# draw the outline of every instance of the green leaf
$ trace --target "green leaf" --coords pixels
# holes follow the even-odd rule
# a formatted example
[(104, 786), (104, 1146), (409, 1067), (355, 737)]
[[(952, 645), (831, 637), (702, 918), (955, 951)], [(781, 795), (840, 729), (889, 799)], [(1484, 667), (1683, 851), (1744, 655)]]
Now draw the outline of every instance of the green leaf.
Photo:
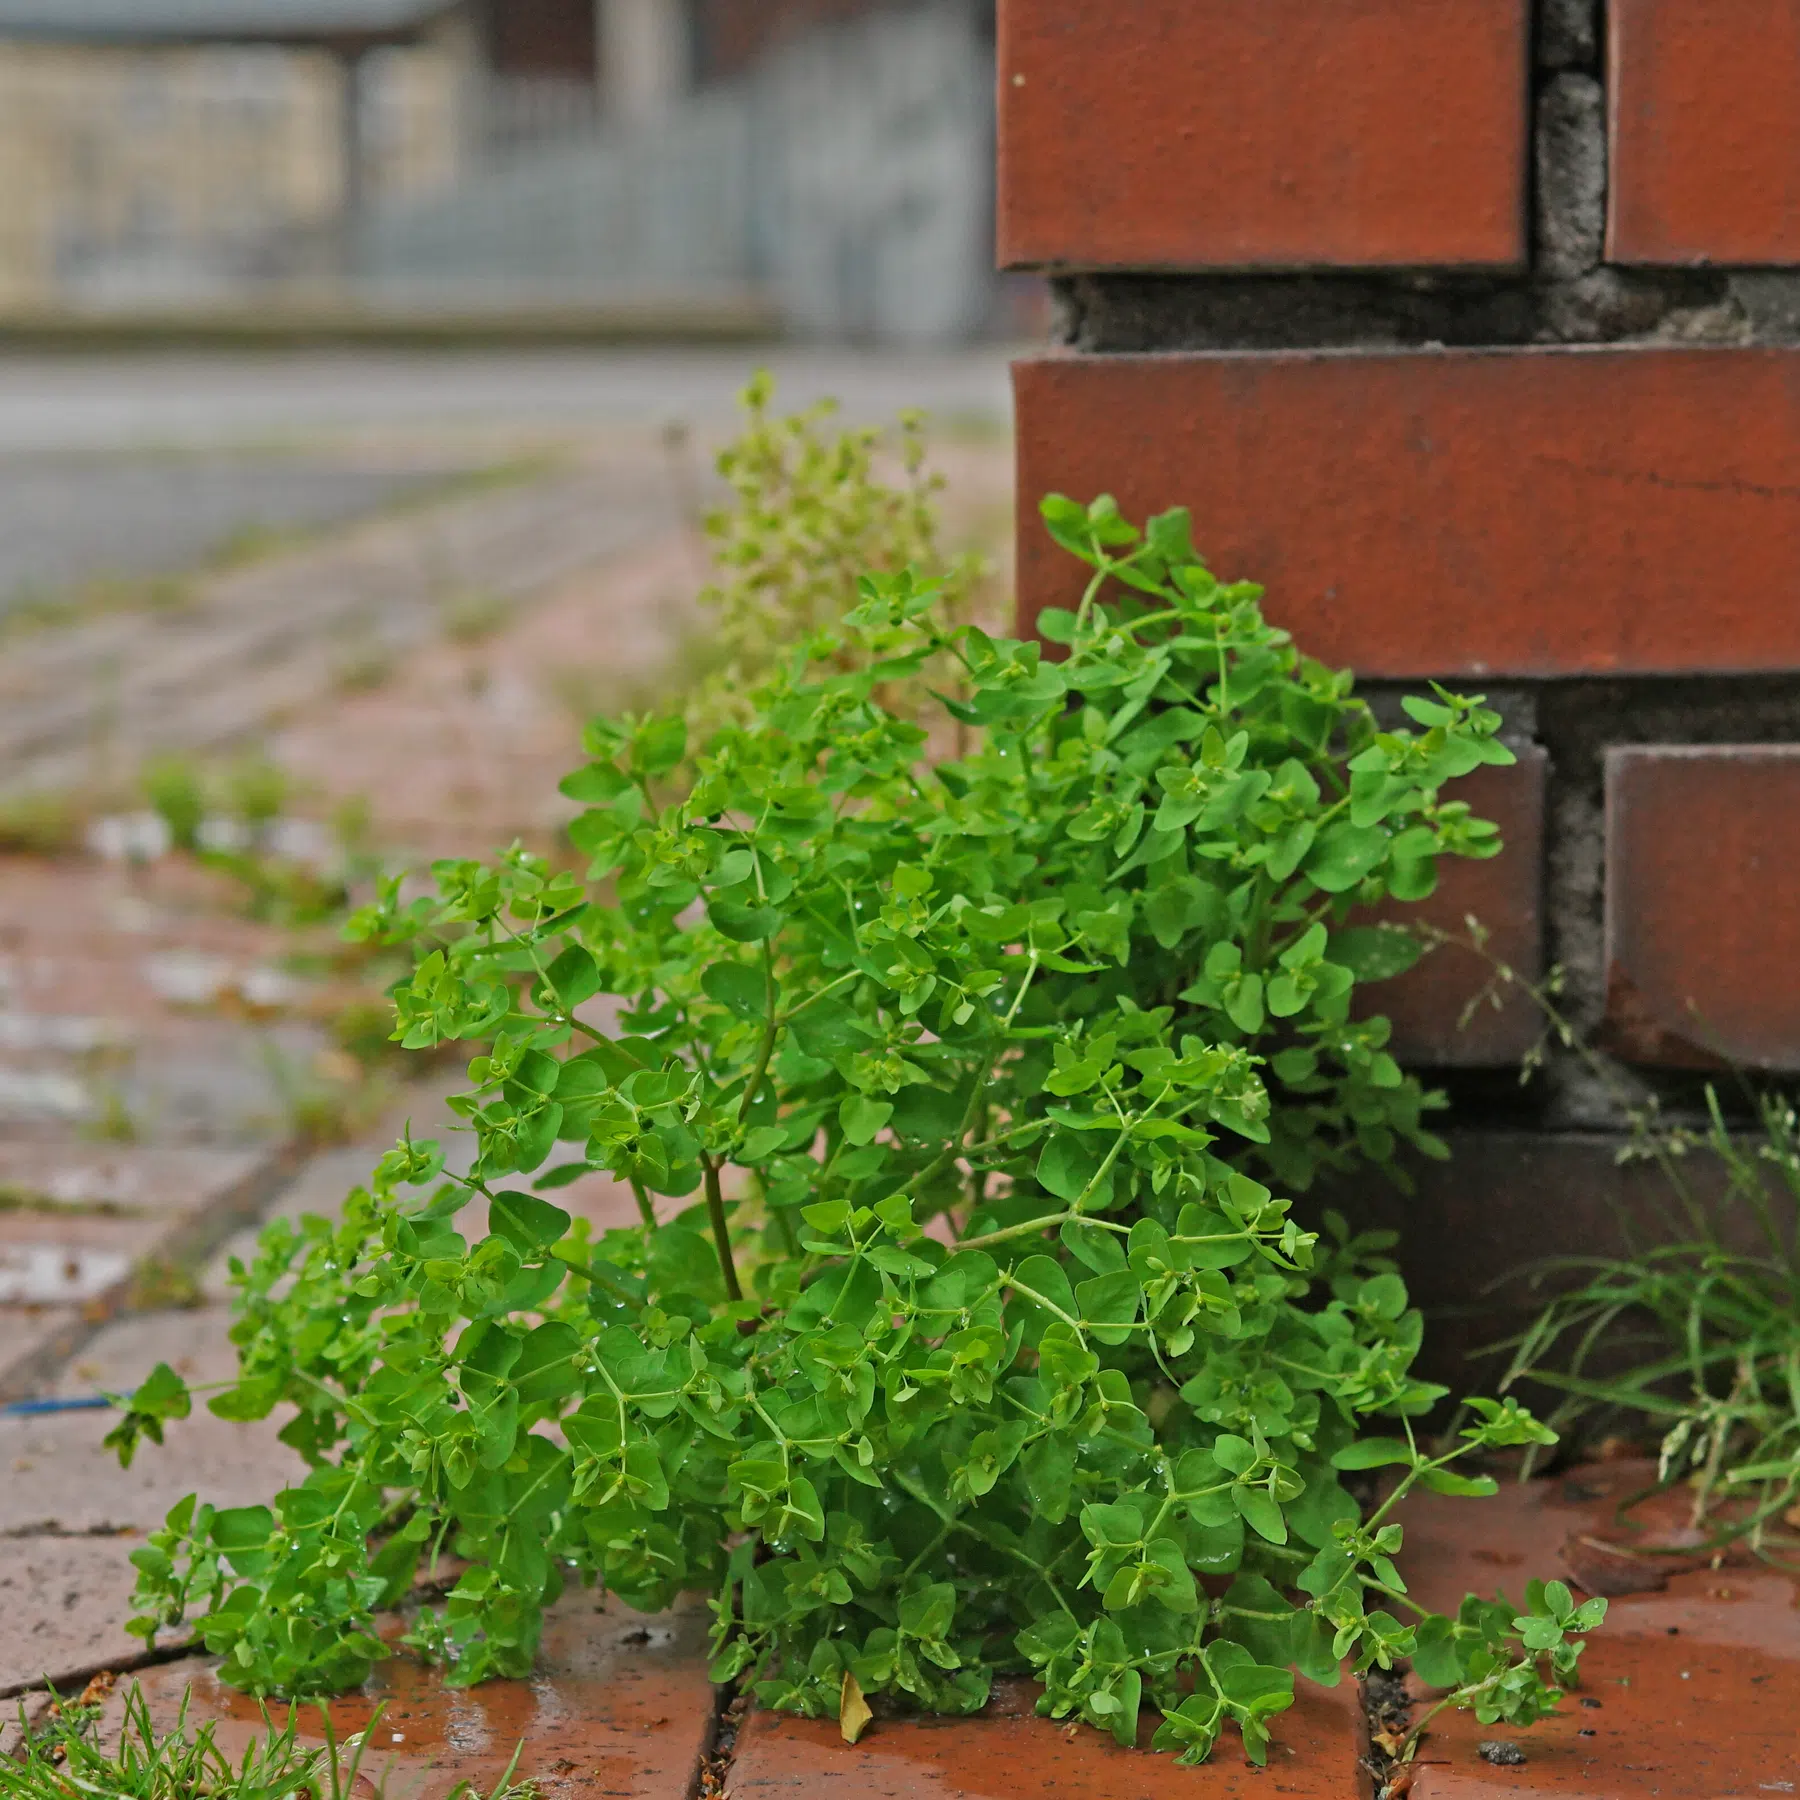
[(870, 1144), (889, 1122), (895, 1112), (892, 1103), (861, 1095), (849, 1095), (839, 1106), (839, 1119), (846, 1138), (853, 1145), (861, 1146)]
[(234, 1422), (250, 1422), (268, 1417), (282, 1397), (283, 1382), (278, 1375), (239, 1381), (237, 1385), (211, 1398), (207, 1403), (209, 1411), (219, 1418)]
[(187, 1418), (191, 1410), (191, 1400), (185, 1381), (165, 1362), (159, 1362), (131, 1395), (130, 1406), (132, 1411), (145, 1417), (166, 1420)]
[(611, 763), (598, 763), (586, 766), (572, 773), (559, 784), (559, 791), (568, 798), (587, 805), (606, 805), (631, 788), (630, 778)]
[(1304, 863), (1304, 871), (1316, 886), (1329, 893), (1341, 893), (1355, 887), (1386, 858), (1388, 850), (1387, 834), (1376, 828), (1339, 823), (1330, 827), (1319, 837)]
[(702, 977), (701, 986), (708, 997), (745, 1019), (763, 1022), (768, 1016), (768, 989), (763, 970), (736, 963), (717, 963), (708, 967)]
[(564, 1009), (573, 1010), (602, 989), (602, 975), (591, 952), (579, 945), (570, 945), (550, 965), (546, 972), (547, 983)]
[(1369, 1438), (1360, 1440), (1336, 1452), (1330, 1459), (1332, 1468), (1344, 1471), (1364, 1470), (1399, 1464), (1409, 1464), (1416, 1459), (1413, 1447), (1401, 1440), (1388, 1438)]
[(1074, 1290), (1080, 1319), (1090, 1327), (1093, 1337), (1102, 1344), (1117, 1345), (1129, 1342), (1133, 1334), (1129, 1328), (1137, 1319), (1141, 1295), (1138, 1278), (1128, 1269), (1083, 1280)]
[(775, 937), (783, 927), (784, 915), (778, 907), (745, 905), (714, 898), (708, 902), (707, 911), (710, 922), (724, 936), (734, 941), (747, 943), (762, 942)]
[(1082, 1134), (1056, 1131), (1046, 1139), (1036, 1166), (1037, 1181), (1051, 1194), (1070, 1203), (1081, 1198), (1106, 1162), (1110, 1146), (1097, 1143)]
[(1490, 1497), (1499, 1491), (1498, 1482), (1489, 1476), (1464, 1477), (1446, 1469), (1437, 1468), (1421, 1471), (1420, 1484), (1436, 1493), (1470, 1497)]
[(1415, 935), (1400, 926), (1361, 926), (1347, 928), (1332, 935), (1329, 954), (1332, 962), (1349, 969), (1358, 981), (1376, 982), (1390, 979), (1405, 973), (1417, 964), (1424, 952), (1424, 945)]
[(508, 1190), (494, 1196), (489, 1208), (489, 1230), (513, 1245), (522, 1256), (530, 1256), (558, 1242), (569, 1231), (571, 1216), (566, 1211), (533, 1195)]
[(1250, 1527), (1266, 1540), (1279, 1545), (1287, 1542), (1288, 1536), (1286, 1524), (1279, 1506), (1265, 1489), (1238, 1484), (1231, 1489), (1233, 1502)]
[(648, 777), (666, 775), (677, 767), (687, 752), (687, 727), (684, 718), (675, 716), (647, 720), (638, 729), (632, 743), (632, 765)]

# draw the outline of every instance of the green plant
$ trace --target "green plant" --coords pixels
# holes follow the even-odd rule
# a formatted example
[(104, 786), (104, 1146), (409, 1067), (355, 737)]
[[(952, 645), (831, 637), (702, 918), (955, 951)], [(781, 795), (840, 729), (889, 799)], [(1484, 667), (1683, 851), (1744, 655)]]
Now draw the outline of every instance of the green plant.
[[(1454, 1442), (1425, 1446), (1415, 1425), (1444, 1393), (1410, 1373), (1422, 1326), (1378, 1239), (1304, 1229), (1274, 1190), (1425, 1147), (1427, 1096), (1386, 1051), (1387, 1025), (1352, 1006), (1358, 983), (1405, 965), (1416, 944), (1352, 922), (1360, 904), (1429, 893), (1440, 854), (1492, 855), (1497, 835), (1440, 788), (1505, 751), (1493, 712), (1449, 693), (1407, 703), (1420, 731), (1381, 732), (1345, 677), (1302, 657), (1259, 613), (1256, 587), (1215, 580), (1174, 512), (1139, 534), (1113, 508), (1052, 501), (1050, 530), (1093, 571), (1081, 608), (1042, 620), (1068, 657), (933, 621), (938, 590), (908, 574), (868, 580), (840, 632), (815, 632), (758, 693), (754, 717), (691, 752), (679, 717), (590, 726), (587, 763), (565, 782), (587, 879), (526, 853), (436, 866), (436, 896), (410, 899), (391, 881), (353, 930), (418, 955), (395, 995), (401, 1044), (481, 1044), (456, 1107), (475, 1143), (471, 1175), (450, 1177), (436, 1145), (402, 1144), (338, 1222), (272, 1223), (241, 1282), (240, 1379), (210, 1403), (228, 1419), (296, 1409), (282, 1435), (313, 1468), (270, 1506), (216, 1510), (189, 1497), (135, 1556), (141, 1636), (187, 1621), (251, 1692), (353, 1684), (386, 1650), (372, 1624), (442, 1549), (469, 1565), (406, 1639), (463, 1683), (530, 1670), (544, 1603), (578, 1578), (652, 1609), (697, 1586), (715, 1592), (717, 1679), (751, 1681), (763, 1703), (859, 1724), (872, 1697), (972, 1712), (1002, 1668), (1036, 1672), (1047, 1710), (1134, 1739), (1144, 1701), (1163, 1714), (1155, 1742), (1199, 1761), (1231, 1721), (1259, 1760), (1299, 1670), (1319, 1682), (1412, 1656), (1492, 1717), (1529, 1720), (1571, 1674), (1590, 1612), (1473, 1603), (1456, 1622), (1424, 1614), (1403, 1590), (1395, 1509), (1409, 1491), (1492, 1492), (1456, 1464), (1553, 1435), (1511, 1402), (1481, 1401)], [(960, 669), (968, 754), (929, 764), (927, 730), (876, 699), (944, 658)], [(644, 1223), (597, 1236), (543, 1195), (594, 1167), (633, 1186)], [(190, 1401), (163, 1367), (113, 1433), (122, 1454)], [(1392, 1469), (1367, 1515), (1340, 1477)], [(607, 1030), (586, 1009), (602, 994), (619, 1005)], [(692, 1203), (659, 1225), (653, 1194)]]
[(242, 822), (254, 839), (286, 812), (292, 797), (292, 782), (286, 771), (266, 756), (253, 756), (242, 759), (227, 770), (221, 785), (224, 808), (229, 815)]
[(191, 761), (183, 757), (165, 756), (154, 760), (143, 770), (142, 784), (146, 799), (168, 828), (171, 843), (176, 849), (191, 852), (198, 848), (200, 829), (207, 815), (207, 796), (200, 772)]
[[(1637, 1247), (1626, 1223), (1627, 1254), (1618, 1258), (1555, 1259), (1531, 1271), (1538, 1284), (1564, 1284), (1513, 1348), (1506, 1386), (1528, 1379), (1564, 1394), (1555, 1420), (1591, 1431), (1612, 1420), (1650, 1421), (1660, 1429), (1659, 1485), (1689, 1485), (1695, 1527), (1705, 1527), (1713, 1550), (1741, 1540), (1767, 1556), (1800, 1554), (1793, 1512), (1800, 1495), (1800, 1121), (1790, 1099), (1773, 1093), (1759, 1097), (1760, 1141), (1749, 1141), (1728, 1122), (1710, 1085), (1703, 1129), (1668, 1128), (1639, 1112), (1627, 1159), (1653, 1163), (1665, 1179), (1669, 1203), (1657, 1221), (1663, 1243)], [(1744, 1225), (1763, 1241), (1757, 1250), (1744, 1247)]]
[(140, 1312), (195, 1309), (204, 1304), (205, 1296), (195, 1272), (183, 1263), (165, 1255), (152, 1255), (139, 1260), (132, 1270), (125, 1303), (129, 1311)]
[(451, 641), (461, 644), (476, 644), (493, 635), (507, 623), (516, 609), (513, 600), (490, 589), (461, 587), (447, 596), (441, 603), (444, 632)]
[[(54, 1702), (42, 1724), (29, 1724), (20, 1706), (21, 1747), (13, 1760), (0, 1759), (0, 1792), (10, 1800), (309, 1800), (344, 1800), (372, 1789), (359, 1770), (384, 1709), (378, 1707), (366, 1730), (340, 1745), (327, 1709), (320, 1708), (323, 1747), (306, 1747), (299, 1742), (299, 1712), (293, 1711), (280, 1729), (264, 1713), (264, 1733), (252, 1739), (235, 1762), (217, 1742), (217, 1722), (190, 1723), (191, 1689), (185, 1694), (172, 1728), (159, 1732), (141, 1688), (134, 1684), (126, 1694), (116, 1735), (102, 1729), (111, 1677), (103, 1677), (75, 1702)], [(519, 1754), (488, 1800), (538, 1800), (536, 1785), (513, 1781)], [(470, 1784), (462, 1782), (448, 1800), (475, 1800)]]
[(709, 513), (704, 523), (718, 577), (700, 597), (718, 616), (706, 646), (715, 663), (687, 708), (696, 735), (751, 717), (751, 695), (786, 650), (817, 633), (834, 633), (859, 600), (859, 583), (866, 575), (913, 569), (940, 584), (939, 616), (952, 626), (966, 622), (986, 565), (977, 554), (946, 555), (941, 548), (936, 499), (944, 484), (928, 472), (922, 415), (902, 415), (895, 452), (902, 481), (893, 486), (880, 475), (883, 433), (871, 428), (830, 430), (836, 404), (827, 401), (785, 418), (773, 414), (773, 380), (760, 371), (740, 396), (746, 416), (743, 429), (718, 459), (718, 470), (732, 490), (733, 502)]
[(80, 849), (93, 806), (67, 791), (22, 791), (0, 798), (0, 853), (48, 857), (61, 856)]

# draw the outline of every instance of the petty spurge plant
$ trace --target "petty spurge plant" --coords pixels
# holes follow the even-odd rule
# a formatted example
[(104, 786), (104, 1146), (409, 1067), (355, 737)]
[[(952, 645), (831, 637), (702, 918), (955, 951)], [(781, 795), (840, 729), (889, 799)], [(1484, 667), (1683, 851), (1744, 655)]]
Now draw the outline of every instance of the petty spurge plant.
[[(480, 1044), (458, 1110), (474, 1143), (469, 1175), (450, 1175), (436, 1145), (402, 1144), (335, 1223), (272, 1224), (243, 1280), (240, 1380), (211, 1403), (226, 1418), (295, 1409), (283, 1435), (314, 1467), (266, 1508), (181, 1507), (136, 1557), (142, 1635), (188, 1620), (253, 1693), (354, 1684), (386, 1650), (371, 1625), (442, 1549), (468, 1565), (406, 1639), (463, 1683), (530, 1670), (544, 1606), (576, 1579), (653, 1610), (698, 1587), (715, 1595), (717, 1679), (751, 1682), (763, 1703), (862, 1725), (877, 1696), (952, 1713), (980, 1708), (998, 1671), (1035, 1673), (1046, 1710), (1134, 1740), (1146, 1701), (1162, 1716), (1155, 1743), (1199, 1761), (1231, 1721), (1259, 1759), (1295, 1684), (1407, 1658), (1488, 1717), (1526, 1722), (1553, 1699), (1597, 1613), (1535, 1586), (1525, 1608), (1473, 1601), (1456, 1621), (1424, 1615), (1405, 1593), (1394, 1508), (1407, 1491), (1490, 1492), (1456, 1463), (1551, 1435), (1513, 1403), (1483, 1402), (1449, 1448), (1426, 1449), (1414, 1425), (1443, 1394), (1411, 1374), (1422, 1323), (1377, 1241), (1304, 1229), (1279, 1191), (1425, 1147), (1428, 1098), (1386, 1051), (1387, 1025), (1355, 1005), (1359, 983), (1406, 966), (1413, 941), (1350, 922), (1359, 904), (1429, 894), (1439, 856), (1494, 854), (1498, 837), (1441, 789), (1479, 764), (1511, 760), (1481, 702), (1444, 693), (1407, 703), (1418, 731), (1380, 731), (1345, 677), (1304, 658), (1258, 611), (1258, 588), (1215, 580), (1174, 512), (1137, 531), (1111, 505), (1049, 502), (1049, 528), (1093, 573), (1080, 608), (1041, 621), (1067, 655), (934, 623), (935, 588), (907, 574), (870, 580), (840, 630), (815, 631), (757, 695), (754, 717), (693, 746), (679, 717), (594, 724), (568, 794), (586, 879), (526, 854), (438, 865), (431, 898), (388, 887), (353, 929), (418, 955), (396, 998), (400, 1042)], [(931, 765), (928, 729), (877, 699), (949, 663), (968, 752)], [(635, 1192), (642, 1224), (596, 1235), (545, 1196), (592, 1169)], [(123, 1449), (189, 1404), (179, 1380), (161, 1369), (114, 1435)], [(1343, 1474), (1393, 1469), (1366, 1514)]]

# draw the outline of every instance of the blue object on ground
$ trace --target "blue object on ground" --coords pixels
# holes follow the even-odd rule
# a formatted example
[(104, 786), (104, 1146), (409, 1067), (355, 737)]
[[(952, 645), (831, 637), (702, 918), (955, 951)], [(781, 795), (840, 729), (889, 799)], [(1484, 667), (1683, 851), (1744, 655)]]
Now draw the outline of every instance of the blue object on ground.
[(116, 1402), (104, 1395), (70, 1399), (44, 1399), (26, 1400), (0, 1405), (0, 1417), (49, 1415), (67, 1412), (114, 1409)]

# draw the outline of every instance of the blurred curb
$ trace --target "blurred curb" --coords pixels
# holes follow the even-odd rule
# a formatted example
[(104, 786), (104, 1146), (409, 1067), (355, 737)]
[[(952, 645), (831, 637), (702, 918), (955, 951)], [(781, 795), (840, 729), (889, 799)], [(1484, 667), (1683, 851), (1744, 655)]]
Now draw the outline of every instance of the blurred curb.
[(694, 346), (772, 343), (783, 335), (774, 306), (755, 296), (705, 300), (677, 299), (602, 306), (421, 312), (332, 305), (104, 313), (0, 313), (0, 352), (113, 352), (129, 349), (285, 349), (335, 347), (470, 349), (545, 346), (621, 345)]

